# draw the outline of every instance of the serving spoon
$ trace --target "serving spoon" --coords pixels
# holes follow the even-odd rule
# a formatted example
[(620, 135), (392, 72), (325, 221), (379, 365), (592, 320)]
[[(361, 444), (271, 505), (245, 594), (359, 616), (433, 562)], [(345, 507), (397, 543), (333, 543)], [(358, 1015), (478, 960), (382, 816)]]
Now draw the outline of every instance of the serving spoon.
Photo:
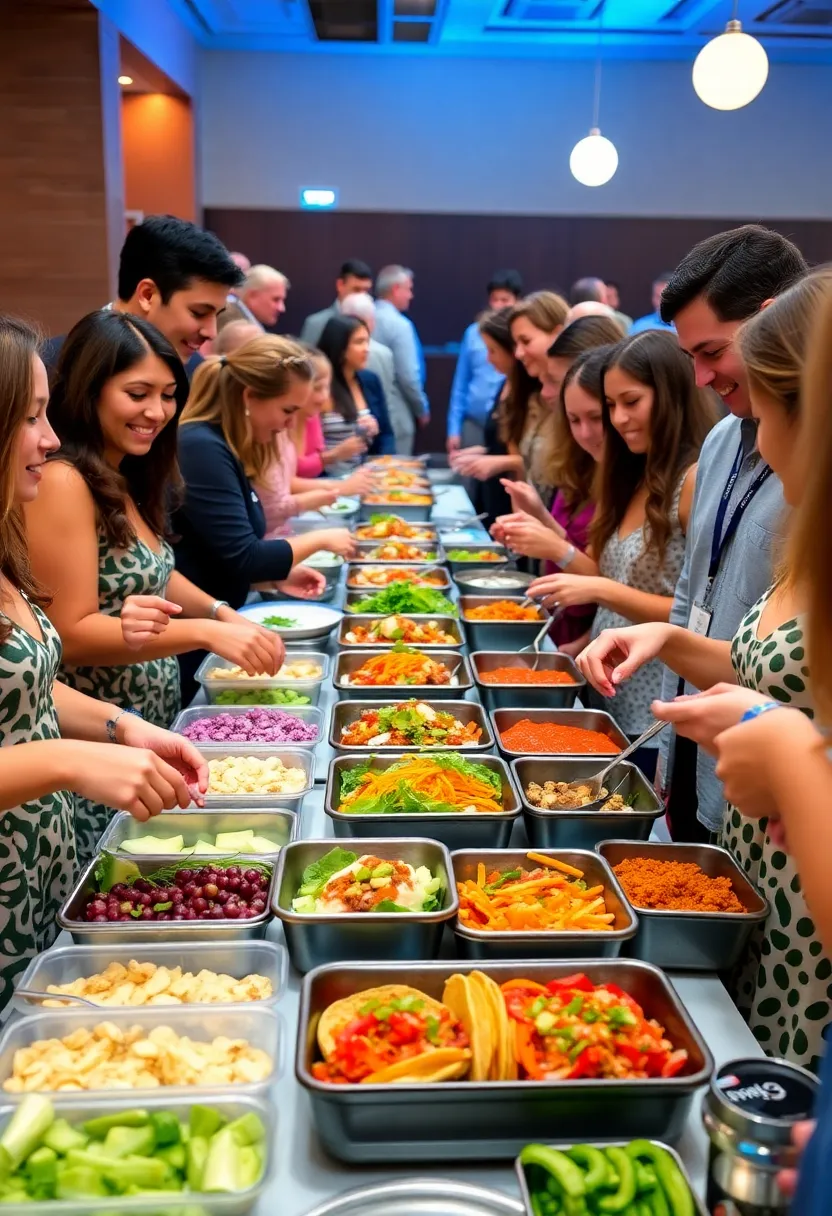
[(50, 1000), (65, 1002), (75, 1002), (84, 1006), (101, 1010), (102, 1006), (94, 1001), (75, 995), (60, 993), (52, 993), (19, 987), (15, 990), (14, 995), (41, 1003)]
[(587, 778), (580, 778), (568, 783), (568, 788), (575, 790), (589, 788), (591, 799), (590, 803), (585, 804), (581, 809), (585, 809), (600, 801), (605, 778), (621, 761), (627, 758), (666, 727), (670, 723), (663, 721), (654, 721), (652, 725), (632, 743), (595, 774)]

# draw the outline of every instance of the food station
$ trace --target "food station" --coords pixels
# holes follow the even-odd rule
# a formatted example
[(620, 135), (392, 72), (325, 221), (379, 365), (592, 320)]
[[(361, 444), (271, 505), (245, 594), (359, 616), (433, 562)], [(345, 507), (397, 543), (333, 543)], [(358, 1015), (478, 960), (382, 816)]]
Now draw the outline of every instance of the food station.
[[(673, 844), (656, 835), (663, 808), (635, 762), (614, 765), (598, 798), (588, 780), (629, 743), (610, 715), (583, 707), (585, 684), (573, 662), (550, 647), (541, 608), (524, 598), (529, 579), (483, 530), (464, 491), (413, 463), (382, 458), (376, 493), (297, 520), (299, 530), (331, 525), (336, 513), (356, 533), (357, 558), (312, 557), (328, 581), (321, 602), (252, 603), (242, 611), (283, 636), (287, 660), (276, 677), (254, 677), (213, 655), (199, 669), (200, 694), (174, 723), (209, 759), (211, 781), (204, 808), (166, 813), (147, 825), (117, 813), (60, 916), (62, 938), (25, 973), (0, 1042), (0, 1080), (9, 1106), (2, 1114), (0, 1199), (82, 1212), (328, 1213), (554, 1216), (558, 1213), (705, 1214), (709, 1140), (701, 1114), (702, 1096), (731, 1109), (732, 1089), (765, 1065), (763, 1055), (717, 976), (736, 960), (769, 905), (724, 849)], [(34, 1094), (52, 1104), (9, 1137), (10, 1119)], [(137, 1181), (126, 1188), (107, 1154), (118, 1150)], [(45, 1145), (46, 1180), (32, 1193), (32, 1161)]]

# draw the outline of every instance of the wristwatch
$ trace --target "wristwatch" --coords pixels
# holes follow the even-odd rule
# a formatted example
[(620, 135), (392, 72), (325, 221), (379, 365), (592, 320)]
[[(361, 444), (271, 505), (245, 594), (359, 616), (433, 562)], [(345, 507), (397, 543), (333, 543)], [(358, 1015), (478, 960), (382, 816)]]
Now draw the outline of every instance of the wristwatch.
[(128, 714), (133, 715), (141, 719), (142, 715), (139, 711), (133, 708), (122, 708), (115, 714), (113, 718), (106, 720), (105, 727), (108, 738), (111, 743), (117, 743), (116, 728), (118, 722), (123, 715)]
[(212, 605), (209, 611), (209, 615), (210, 619), (216, 620), (218, 615), (219, 610), (223, 607), (230, 607), (228, 601), (217, 599)]

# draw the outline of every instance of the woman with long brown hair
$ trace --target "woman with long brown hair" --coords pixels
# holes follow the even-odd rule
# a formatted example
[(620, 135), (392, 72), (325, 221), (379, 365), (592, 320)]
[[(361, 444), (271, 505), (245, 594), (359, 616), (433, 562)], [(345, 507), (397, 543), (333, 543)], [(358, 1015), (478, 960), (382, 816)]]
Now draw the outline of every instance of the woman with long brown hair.
[[(63, 344), (50, 403), (50, 417), (62, 449), (43, 467), (40, 494), (25, 509), (29, 549), (34, 574), (53, 594), (46, 612), (63, 640), (63, 680), (80, 691), (133, 711), (161, 727), (168, 727), (181, 707), (177, 655), (202, 649), (213, 650), (252, 673), (277, 671), (284, 653), (277, 635), (248, 621), (175, 570), (168, 526), (168, 509), (180, 485), (176, 454), (176, 419), (186, 400), (188, 388), (181, 362), (166, 339), (150, 324), (131, 315), (103, 310), (88, 315), (75, 326)], [(150, 634), (137, 649), (124, 638), (120, 618), (127, 600), (135, 596), (164, 597), (176, 617), (160, 634)], [(79, 803), (76, 827), (79, 858), (89, 860), (109, 819), (110, 807)]]
[(552, 411), (558, 394), (543, 389), (548, 348), (563, 328), (568, 311), (567, 302), (554, 292), (540, 291), (527, 296), (511, 309), (509, 317), (515, 360), (509, 375), (508, 392), (501, 422), (501, 437), (507, 449), (506, 455), (487, 455), (475, 448), (460, 451), (452, 457), (452, 467), (463, 475), (481, 480), (507, 474), (523, 478), (533, 485), (548, 508), (551, 504), (555, 488), (550, 480), (554, 435)]
[(56, 914), (77, 875), (73, 793), (128, 810), (140, 820), (191, 800), (187, 782), (205, 791), (208, 771), (197, 750), (183, 737), (161, 729), (107, 703), (85, 696), (55, 679), (61, 659), (61, 641), (44, 610), (49, 604), (49, 594), (30, 570), (21, 510), (36, 500), (48, 455), (56, 450), (59, 442), (47, 419), (48, 384), (35, 333), (22, 322), (0, 315), (0, 809), (0, 862), (7, 877), (0, 886), (0, 1008), (8, 1002), (13, 985), (32, 957), (50, 946), (57, 935)]
[[(667, 620), (684, 553), (684, 539), (693, 495), (698, 451), (716, 416), (709, 402), (694, 382), (691, 365), (672, 334), (652, 330), (627, 339), (612, 349), (602, 371), (598, 389), (603, 401), (605, 449), (597, 485), (597, 506), (590, 531), (590, 550), (599, 570), (597, 575), (563, 573), (543, 578), (530, 586), (529, 593), (561, 608), (594, 603), (598, 605), (592, 633), (635, 621)], [(624, 731), (635, 738), (651, 722), (650, 705), (661, 689), (662, 665), (653, 664), (615, 700), (615, 717)], [(642, 762), (655, 767), (655, 751)]]
[[(801, 382), (807, 339), (816, 316), (832, 293), (832, 273), (826, 269), (801, 280), (742, 326), (737, 341), (746, 369), (760, 455), (781, 481), (787, 504), (800, 508), (785, 562), (775, 583), (745, 615), (732, 642), (705, 637), (684, 628), (663, 624), (611, 630), (601, 636), (578, 661), (591, 682), (607, 695), (614, 693), (612, 712), (632, 672), (658, 658), (704, 693), (667, 704), (655, 703), (654, 714), (673, 723), (678, 731), (713, 753), (717, 734), (735, 725), (743, 711), (764, 700), (792, 708), (810, 720), (816, 712), (814, 636), (817, 640), (821, 669), (830, 649), (825, 632), (829, 609), (820, 592), (827, 587), (826, 554), (829, 482), (818, 482), (816, 464), (822, 468), (828, 453), (821, 436), (807, 458), (804, 447)], [(724, 811), (722, 839), (751, 878), (771, 894), (775, 909), (768, 925), (753, 935), (747, 954), (732, 978), (731, 993), (765, 1050), (817, 1070), (824, 1046), (822, 1033), (832, 1014), (828, 982), (832, 975), (832, 962), (820, 957), (822, 948), (806, 906), (795, 867), (778, 834), (729, 804)], [(822, 371), (813, 371), (808, 398), (815, 416)], [(804, 505), (808, 491), (814, 508), (810, 524)], [(815, 634), (807, 637), (806, 612), (808, 604)], [(807, 738), (812, 730), (800, 724), (793, 729)], [(817, 347), (812, 368), (823, 366)], [(817, 546), (823, 546), (822, 571)], [(803, 572), (808, 561), (811, 581)]]

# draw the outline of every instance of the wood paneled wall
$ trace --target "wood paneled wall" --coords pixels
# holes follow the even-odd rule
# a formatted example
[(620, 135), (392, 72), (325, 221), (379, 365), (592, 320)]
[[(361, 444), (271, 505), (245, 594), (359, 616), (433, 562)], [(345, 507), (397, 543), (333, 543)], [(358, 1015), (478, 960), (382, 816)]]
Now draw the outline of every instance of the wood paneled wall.
[(125, 94), (122, 103), (122, 126), (126, 203), (128, 209), (142, 211), (147, 215), (165, 213), (174, 214), (186, 220), (196, 220), (194, 131), (190, 100), (161, 93)]
[[(358, 213), (228, 209), (206, 209), (205, 222), (231, 248), (243, 251), (255, 262), (269, 263), (287, 274), (292, 284), (283, 330), (299, 332), (305, 315), (330, 303), (334, 296), (334, 279), (339, 265), (346, 257), (361, 257), (377, 270), (386, 263), (401, 263), (415, 270), (415, 295), (411, 315), (426, 346), (458, 342), (465, 327), (485, 304), (484, 288), (493, 269), (513, 266), (522, 273), (527, 289), (554, 288), (565, 292), (578, 277), (593, 273), (621, 284), (622, 309), (635, 317), (650, 311), (652, 278), (672, 268), (695, 242), (712, 233), (737, 226), (737, 221), (711, 220)], [(770, 221), (770, 226), (793, 238), (812, 264), (832, 260), (832, 221)]]
[(2, 4), (0, 107), (0, 308), (38, 321), (50, 333), (65, 331), (79, 316), (112, 298), (115, 269), (113, 258), (123, 235), (124, 214), (120, 149), (117, 38), (89, 0), (20, 0)]

